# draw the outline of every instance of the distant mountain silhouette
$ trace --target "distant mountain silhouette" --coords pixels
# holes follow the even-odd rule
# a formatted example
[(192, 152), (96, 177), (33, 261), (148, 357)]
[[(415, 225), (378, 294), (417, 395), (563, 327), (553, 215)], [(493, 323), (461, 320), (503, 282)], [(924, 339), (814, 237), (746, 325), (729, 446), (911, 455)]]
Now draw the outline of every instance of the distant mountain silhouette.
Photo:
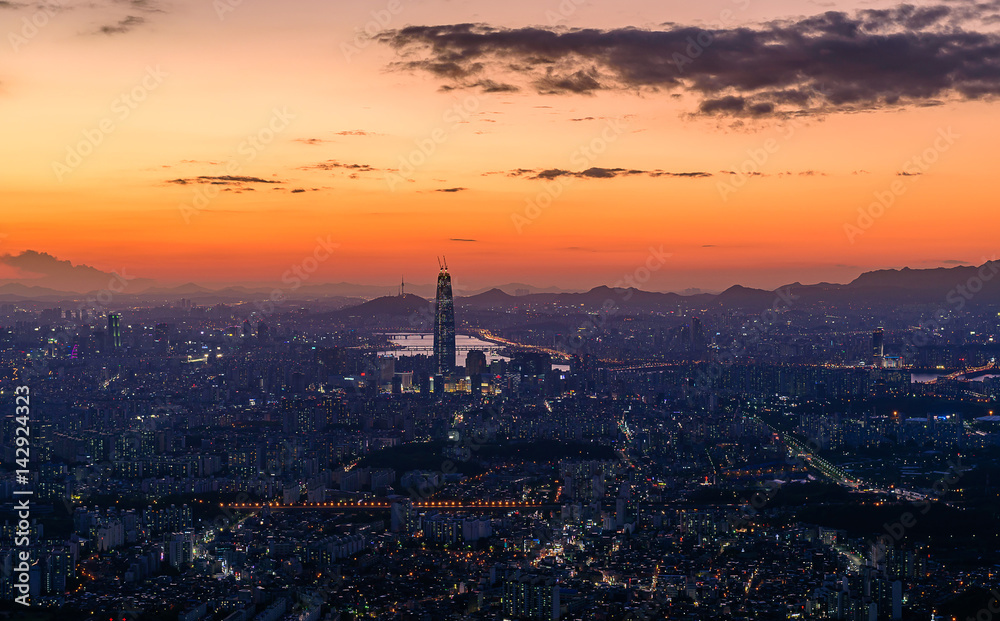
[(539, 287), (523, 283), (505, 283), (507, 284), (498, 285), (488, 288), (490, 289), (475, 290), (475, 292), (468, 292), (469, 297), (480, 293), (484, 293), (492, 289), (496, 289), (513, 296), (518, 296), (530, 294), (549, 293), (570, 293), (575, 291), (571, 289), (565, 289), (555, 286), (543, 287)]
[(146, 295), (173, 295), (184, 296), (208, 293), (212, 292), (213, 290), (195, 283), (190, 282), (185, 284), (173, 287), (152, 287), (141, 292)]
[(878, 270), (864, 273), (846, 286), (853, 288), (876, 287), (888, 287), (910, 289), (926, 289), (948, 290), (963, 282), (967, 281), (977, 275), (981, 267), (994, 268), (1000, 269), (1000, 261), (986, 263), (982, 266), (959, 266), (951, 268), (939, 268), (914, 270), (910, 268)]
[(404, 316), (419, 312), (425, 311), (430, 304), (428, 300), (412, 294), (406, 294), (402, 296), (387, 296), (374, 299), (355, 306), (342, 309), (332, 314), (339, 317), (356, 316)]
[(1000, 303), (1000, 261), (992, 261), (979, 266), (960, 266), (949, 268), (915, 269), (907, 268), (878, 270), (864, 273), (846, 285), (823, 283), (815, 285), (801, 285), (797, 283), (786, 287), (805, 304), (825, 304), (833, 306), (856, 305), (881, 305), (896, 306), (908, 304), (955, 306), (956, 295), (970, 306)]
[[(883, 269), (866, 272), (847, 284), (821, 283), (806, 285), (796, 282), (771, 291), (735, 285), (718, 294), (704, 293), (685, 295), (600, 286), (583, 292), (569, 292), (553, 287), (542, 289), (514, 283), (455, 298), (457, 306), (474, 309), (504, 309), (530, 306), (550, 306), (552, 311), (583, 311), (670, 312), (680, 309), (727, 309), (753, 311), (768, 308), (778, 300), (792, 300), (792, 305), (826, 305), (832, 307), (896, 306), (910, 304), (955, 305), (956, 295), (968, 306), (1000, 303), (1000, 261), (993, 261), (980, 266), (922, 269)], [(43, 253), (28, 251), (17, 255), (6, 255), (0, 258), (5, 263), (23, 271), (47, 269), (50, 275), (0, 282), (0, 301), (15, 302), (61, 303), (84, 300), (101, 292), (115, 276), (88, 266), (75, 265)], [(433, 296), (433, 286), (406, 284), (409, 293), (403, 296), (385, 294), (397, 288), (346, 283), (305, 283), (296, 288), (286, 287), (281, 289), (289, 301), (321, 301), (328, 308), (340, 308), (338, 317), (357, 315), (388, 316), (425, 312), (431, 301), (412, 292)], [(267, 298), (277, 286), (261, 283), (213, 288), (192, 282), (176, 286), (155, 286), (154, 281), (128, 276), (128, 285), (113, 297), (120, 303), (161, 302), (187, 298), (201, 304), (253, 302)], [(95, 283), (99, 287), (55, 287), (45, 284), (54, 281), (65, 282), (68, 277), (78, 284)], [(971, 286), (977, 290), (958, 289)], [(512, 295), (511, 288), (521, 294)]]
[(776, 296), (775, 292), (757, 289), (748, 288), (740, 285), (734, 285), (716, 296), (713, 296), (713, 303), (719, 306), (733, 308), (748, 308), (769, 307), (774, 304)]
[(483, 308), (515, 306), (520, 298), (511, 295), (498, 288), (494, 288), (487, 291), (471, 296), (456, 299), (456, 304), (463, 306), (485, 307)]
[(77, 293), (70, 293), (45, 287), (35, 286), (31, 286), (18, 282), (10, 282), (0, 286), (0, 299), (8, 301), (37, 300), (56, 300), (81, 296)]

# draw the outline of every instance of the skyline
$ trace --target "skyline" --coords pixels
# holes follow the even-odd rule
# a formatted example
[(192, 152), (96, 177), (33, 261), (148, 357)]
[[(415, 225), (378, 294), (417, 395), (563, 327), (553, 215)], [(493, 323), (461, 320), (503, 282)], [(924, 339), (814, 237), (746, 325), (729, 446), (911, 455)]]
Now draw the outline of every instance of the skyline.
[[(0, 255), (34, 250), (106, 271), (122, 270), (166, 283), (280, 282), (282, 273), (313, 253), (318, 235), (340, 245), (312, 276), (313, 282), (397, 283), (401, 266), (446, 253), (472, 289), (510, 282), (581, 289), (615, 282), (642, 265), (653, 247), (672, 255), (648, 282), (651, 291), (722, 290), (734, 284), (771, 289), (792, 282), (846, 282), (872, 269), (980, 264), (996, 252), (990, 231), (990, 154), (1000, 130), (992, 121), (998, 88), (996, 2), (838, 3), (832, 8), (786, 2), (594, 3), (362, 2), (345, 8), (304, 1), (296, 10), (253, 4), (131, 1), (82, 8), (6, 3), (0, 9), (12, 54), (0, 77), (0, 107), (19, 123), (10, 130), (2, 164), (7, 172), (0, 197), (7, 206)], [(551, 55), (549, 76), (532, 61), (541, 45)], [(0, 279), (19, 276), (4, 264)], [(355, 37), (365, 27), (374, 38)]]
[(1000, 0), (295, 0), (0, 0), (0, 115), (7, 119), (0, 154), (0, 517), (0, 614), (37, 621), (511, 621), (983, 619), (999, 610), (1000, 529), (1000, 269), (995, 162), (1000, 136)]

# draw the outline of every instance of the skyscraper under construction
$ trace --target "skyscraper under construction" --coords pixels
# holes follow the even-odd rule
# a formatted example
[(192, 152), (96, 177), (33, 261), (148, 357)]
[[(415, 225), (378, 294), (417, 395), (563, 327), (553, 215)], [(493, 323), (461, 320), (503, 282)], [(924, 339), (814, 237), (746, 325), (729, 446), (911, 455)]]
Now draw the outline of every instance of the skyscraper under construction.
[(456, 340), (454, 306), (451, 277), (448, 271), (446, 260), (439, 262), (440, 271), (438, 276), (436, 298), (434, 345), (434, 356), (437, 373), (441, 375), (448, 375), (454, 371), (456, 356)]

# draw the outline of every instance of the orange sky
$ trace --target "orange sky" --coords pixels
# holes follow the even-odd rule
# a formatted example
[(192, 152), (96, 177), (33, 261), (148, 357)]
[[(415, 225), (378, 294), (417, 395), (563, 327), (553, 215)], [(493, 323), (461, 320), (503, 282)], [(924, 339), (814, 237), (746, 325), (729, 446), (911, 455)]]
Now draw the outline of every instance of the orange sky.
[[(341, 244), (314, 280), (392, 284), (405, 272), (408, 282), (430, 282), (436, 271), (435, 255), (446, 254), (457, 281), (468, 287), (515, 282), (572, 287), (612, 284), (644, 263), (654, 247), (672, 255), (643, 288), (656, 290), (719, 289), (735, 283), (769, 288), (788, 282), (848, 281), (869, 268), (977, 263), (996, 254), (995, 145), (1000, 144), (996, 103), (950, 98), (944, 105), (810, 116), (793, 127), (778, 118), (745, 119), (691, 115), (699, 103), (692, 93), (606, 91), (594, 95), (442, 90), (443, 82), (425, 73), (389, 69), (400, 57), (389, 46), (368, 40), (348, 58), (344, 47), (391, 2), (241, 2), (220, 17), (211, 2), (119, 2), (57, 11), (40, 19), (34, 6), (0, 10), (10, 47), (0, 70), (0, 112), (7, 120), (0, 154), (1, 254), (37, 249), (71, 261), (171, 282), (271, 281), (313, 252), (319, 235)], [(732, 2), (602, 2), (586, 1), (559, 25), (605, 29), (629, 26), (655, 29), (665, 22), (704, 24), (733, 9), (735, 25), (817, 13), (791, 1)], [(474, 22), (509, 28), (547, 24), (560, 2), (402, 1), (382, 30), (415, 25)], [(577, 171), (591, 167), (710, 173), (712, 177), (563, 178), (563, 184), (504, 174), (517, 169)], [(904, 189), (880, 218), (851, 239), (844, 225), (858, 225), (858, 211), (897, 183)], [(933, 148), (941, 130), (958, 136), (920, 176), (898, 176), (912, 158)], [(728, 174), (766, 147), (774, 151), (755, 169), (763, 173), (737, 188)], [(212, 186), (195, 179), (228, 175), (254, 179)], [(529, 206), (558, 187), (558, 195), (533, 218)], [(418, 164), (403, 182), (391, 172), (408, 161)], [(46, 22), (32, 37), (24, 19)], [(603, 147), (589, 158), (579, 151), (590, 143)], [(207, 189), (221, 190), (203, 204), (196, 197)], [(837, 10), (852, 11), (861, 3), (837, 2)]]

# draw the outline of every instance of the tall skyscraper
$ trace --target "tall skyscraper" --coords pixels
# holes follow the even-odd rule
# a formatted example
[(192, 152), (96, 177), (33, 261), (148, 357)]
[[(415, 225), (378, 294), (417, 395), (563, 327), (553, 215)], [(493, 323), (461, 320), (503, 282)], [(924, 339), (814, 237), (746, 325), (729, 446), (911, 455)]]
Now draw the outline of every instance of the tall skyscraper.
[(456, 345), (454, 304), (451, 279), (446, 261), (440, 262), (440, 269), (437, 284), (434, 341), (434, 356), (437, 373), (443, 375), (449, 374), (454, 371), (456, 356)]
[(878, 327), (872, 335), (873, 365), (877, 368), (882, 368), (884, 365), (884, 331), (882, 327)]
[(121, 349), (121, 342), (120, 319), (121, 317), (119, 313), (109, 313), (107, 318), (108, 320), (108, 339), (112, 350), (117, 350)]

